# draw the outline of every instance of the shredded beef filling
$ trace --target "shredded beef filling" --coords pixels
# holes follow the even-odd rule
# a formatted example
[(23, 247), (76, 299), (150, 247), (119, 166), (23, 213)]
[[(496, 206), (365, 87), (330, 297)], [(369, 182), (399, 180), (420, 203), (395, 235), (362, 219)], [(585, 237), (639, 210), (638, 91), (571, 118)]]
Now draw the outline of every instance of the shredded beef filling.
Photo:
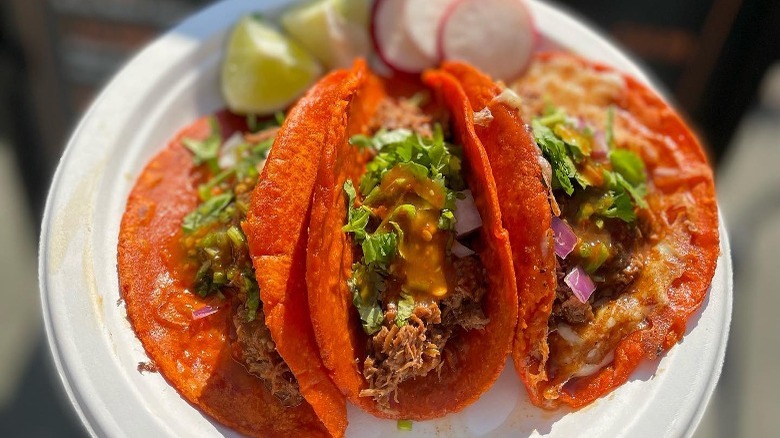
[(283, 405), (289, 407), (298, 405), (303, 401), (297, 380), (277, 351), (269, 330), (265, 323), (265, 317), (262, 308), (258, 309), (255, 319), (247, 322), (246, 312), (243, 306), (239, 306), (239, 310), (234, 313), (233, 320), (236, 332), (236, 340), (233, 345), (233, 357), (246, 368), (248, 372), (262, 379), (273, 395), (278, 398)]
[(453, 263), (457, 277), (451, 291), (438, 303), (421, 301), (417, 303), (407, 324), (402, 327), (396, 326), (396, 309), (394, 304), (383, 305), (384, 317), (383, 327), (368, 341), (367, 356), (364, 362), (363, 373), (369, 384), (369, 388), (361, 392), (361, 396), (373, 397), (384, 409), (391, 411), (390, 404), (391, 396), (396, 403), (398, 386), (404, 381), (427, 375), (431, 371), (441, 372), (444, 361), (444, 348), (449, 339), (457, 335), (457, 330), (483, 329), (489, 321), (482, 311), (481, 301), (486, 292), (487, 279), (485, 269), (478, 257), (472, 256), (460, 259), (454, 259)]
[(382, 128), (389, 130), (400, 129), (408, 129), (417, 133), (424, 137), (431, 137), (433, 130), (432, 128), (433, 120), (432, 116), (423, 112), (419, 106), (406, 99), (384, 99), (380, 103), (369, 127), (373, 132)]

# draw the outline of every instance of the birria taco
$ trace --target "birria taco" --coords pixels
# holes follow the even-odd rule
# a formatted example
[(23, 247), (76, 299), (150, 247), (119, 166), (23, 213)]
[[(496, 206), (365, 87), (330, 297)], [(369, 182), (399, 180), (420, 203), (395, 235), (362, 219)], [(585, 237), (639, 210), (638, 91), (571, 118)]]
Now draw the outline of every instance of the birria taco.
[(517, 298), (506, 230), (502, 227), (492, 173), (469, 119), (472, 115), (464, 94), (452, 77), (431, 73), (425, 77), (426, 85), (413, 81), (380, 81), (374, 77), (370, 100), (374, 110), (350, 121), (348, 134), (322, 155), (312, 203), (307, 260), (307, 279), (311, 316), (323, 360), (337, 386), (356, 405), (380, 418), (427, 419), (457, 411), (475, 400), (493, 384), (507, 359), (517, 319)]
[(218, 421), (251, 436), (343, 436), (347, 424), (345, 398), (332, 383), (320, 357), (308, 313), (305, 271), (305, 250), (311, 195), (323, 145), (340, 136), (338, 124), (366, 79), (365, 65), (359, 61), (352, 70), (336, 70), (317, 83), (288, 113), (282, 125), (246, 126), (246, 120), (223, 112), (214, 117), (204, 118), (184, 130), (146, 166), (130, 195), (121, 226), (118, 251), (119, 281), (129, 320), (154, 365), (182, 396)]
[[(526, 74), (506, 91), (469, 66), (452, 62), (442, 69), (457, 77), (482, 122), (475, 127), (494, 171), (504, 223), (509, 232), (518, 282), (520, 316), (512, 358), (534, 404), (550, 409), (565, 404), (576, 408), (587, 404), (624, 383), (642, 360), (655, 358), (678, 342), (685, 332), (687, 320), (703, 301), (713, 276), (719, 249), (718, 221), (712, 172), (699, 143), (680, 118), (666, 103), (639, 81), (568, 53), (538, 54)], [(548, 192), (549, 210), (533, 213), (516, 205), (526, 199), (537, 200)], [(530, 176), (519, 157), (530, 154), (539, 147), (539, 171)], [(527, 223), (525, 213), (538, 214), (537, 223)], [(523, 220), (513, 220), (519, 211)]]

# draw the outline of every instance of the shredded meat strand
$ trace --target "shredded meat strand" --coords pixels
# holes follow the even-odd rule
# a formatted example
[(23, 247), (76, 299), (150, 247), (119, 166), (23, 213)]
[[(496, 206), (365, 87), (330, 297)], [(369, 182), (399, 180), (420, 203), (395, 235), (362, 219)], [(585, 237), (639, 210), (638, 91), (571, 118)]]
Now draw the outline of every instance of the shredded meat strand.
[(156, 373), (158, 372), (158, 368), (156, 364), (151, 360), (150, 360), (146, 362), (139, 362), (137, 366), (137, 369), (139, 373), (145, 373), (143, 372), (152, 373)]
[(445, 361), (450, 367), (455, 365), (444, 352), (445, 344), (456, 335), (456, 330), (483, 329), (489, 321), (483, 312), (480, 303), (486, 292), (486, 272), (478, 258), (472, 256), (462, 259), (455, 259), (454, 263), (457, 279), (453, 288), (440, 303), (418, 301), (407, 324), (399, 328), (396, 323), (397, 308), (393, 302), (385, 305), (385, 315), (383, 327), (369, 340), (368, 355), (364, 362), (363, 373), (369, 384), (369, 388), (361, 391), (360, 396), (373, 397), (386, 412), (393, 412), (390, 401), (398, 402), (397, 393), (399, 385), (406, 380), (424, 376), (435, 370), (439, 376)]
[(478, 329), (484, 328), (489, 321), (482, 311), (481, 301), (487, 291), (486, 282), (486, 272), (484, 267), (476, 256), (472, 256), (464, 258), (455, 259), (454, 268), (458, 274), (455, 288), (441, 301), (442, 313), (442, 321), (444, 326), (452, 327), (459, 326), (465, 330)]
[(432, 136), (432, 117), (424, 112), (416, 105), (405, 99), (399, 99), (397, 100), (388, 98), (381, 101), (373, 118), (371, 124), (372, 130), (377, 130), (383, 128), (390, 130), (397, 129), (408, 129), (418, 133), (424, 137), (428, 137)]
[(245, 308), (241, 305), (233, 317), (237, 338), (233, 348), (234, 358), (246, 368), (248, 372), (262, 379), (267, 387), (278, 400), (285, 406), (290, 407), (299, 405), (303, 400), (297, 380), (277, 351), (269, 330), (265, 323), (265, 318), (262, 309), (258, 309), (255, 319), (251, 322), (247, 321)]

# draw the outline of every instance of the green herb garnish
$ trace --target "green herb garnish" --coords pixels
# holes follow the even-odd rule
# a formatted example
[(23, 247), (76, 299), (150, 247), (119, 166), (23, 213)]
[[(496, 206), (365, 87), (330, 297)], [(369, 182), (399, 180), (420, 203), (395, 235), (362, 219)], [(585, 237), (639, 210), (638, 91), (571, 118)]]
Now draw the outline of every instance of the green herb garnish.
[(203, 226), (217, 220), (220, 214), (230, 203), (233, 199), (233, 193), (224, 193), (213, 197), (201, 204), (193, 211), (186, 216), (183, 221), (182, 226), (185, 233), (191, 233)]
[[(197, 188), (201, 203), (182, 220), (183, 236), (182, 243), (190, 261), (197, 267), (192, 292), (204, 298), (214, 293), (221, 297), (226, 287), (243, 298), (247, 321), (253, 321), (261, 305), (259, 291), (247, 245), (247, 241), (240, 224), (245, 217), (251, 193), (259, 175), (258, 166), (266, 157), (274, 139), (270, 139), (257, 144), (242, 143), (238, 145), (228, 153), (235, 154), (235, 164), (227, 168), (219, 169), (220, 150), (222, 145), (217, 119), (211, 118), (211, 133), (205, 140), (197, 141), (185, 138), (184, 144), (193, 154), (193, 161), (196, 165), (207, 164), (211, 177)], [(248, 116), (247, 122), (251, 129), (256, 120)], [(272, 124), (280, 122), (277, 117)]]
[(551, 129), (536, 119), (532, 121), (532, 125), (534, 136), (545, 157), (549, 161), (553, 171), (553, 188), (561, 188), (567, 195), (571, 196), (574, 192), (574, 187), (570, 181), (577, 176), (577, 169), (569, 153), (563, 140), (556, 136)]
[(413, 424), (412, 420), (398, 420), (397, 423), (397, 429), (401, 431), (412, 431)]
[(366, 237), (365, 227), (367, 226), (371, 213), (370, 209), (361, 206), (356, 208), (354, 205), (357, 195), (356, 191), (351, 180), (347, 180), (344, 184), (343, 189), (348, 198), (348, 214), (347, 223), (342, 229), (342, 231), (352, 233), (358, 243), (362, 242)]
[(460, 150), (453, 145), (444, 142), (442, 131), (440, 125), (435, 125), (433, 137), (427, 138), (421, 136), (408, 130), (402, 129), (388, 131), (380, 130), (373, 138), (368, 139), (363, 136), (352, 137), (350, 143), (373, 148), (379, 152), (368, 165), (365, 173), (361, 179), (360, 186), (361, 193), (368, 194), (379, 184), (382, 174), (400, 163), (411, 163), (425, 169), (426, 176), (456, 191), (463, 190), (465, 185), (460, 174), (461, 168)]
[(401, 299), (397, 302), (396, 321), (396, 326), (402, 327), (406, 325), (413, 312), (415, 305), (414, 298), (410, 295), (402, 294)]
[[(585, 219), (595, 214), (604, 218), (617, 218), (626, 222), (633, 222), (636, 218), (635, 208), (648, 208), (644, 198), (646, 191), (646, 174), (644, 162), (635, 152), (625, 149), (614, 148), (614, 108), (610, 107), (607, 115), (606, 134), (607, 143), (610, 148), (608, 163), (597, 163), (590, 157), (590, 151), (579, 142), (581, 138), (593, 141), (593, 133), (589, 127), (576, 128), (563, 111), (550, 106), (544, 116), (532, 120), (533, 133), (536, 141), (553, 170), (552, 189), (562, 189), (567, 196), (575, 195), (575, 186), (571, 180), (577, 181), (579, 188), (588, 191), (590, 200), (582, 204), (578, 213), (578, 219)], [(598, 187), (591, 187), (592, 182), (581, 173), (581, 169), (589, 166), (600, 171), (603, 181)], [(573, 132), (577, 134), (574, 139), (565, 140), (559, 133)]]
[[(360, 245), (362, 257), (353, 267), (353, 273), (348, 283), (365, 332), (370, 335), (379, 330), (384, 322), (381, 303), (393, 262), (400, 256), (399, 248), (404, 239), (402, 226), (422, 212), (438, 215), (438, 229), (448, 231), (454, 230), (455, 220), (454, 211), (457, 192), (466, 188), (461, 173), (460, 149), (446, 142), (440, 125), (435, 125), (431, 137), (423, 137), (406, 129), (380, 130), (374, 136), (356, 135), (349, 140), (351, 144), (360, 148), (369, 148), (377, 152), (360, 181), (359, 192), (364, 196), (358, 203), (358, 190), (349, 179), (344, 183), (343, 188), (348, 206), (346, 222), (342, 230), (353, 235), (355, 244)], [(395, 324), (400, 327), (408, 323), (415, 305), (413, 297), (402, 288), (400, 298), (394, 298), (397, 309)]]
[(219, 173), (218, 159), (219, 149), (221, 145), (221, 131), (217, 119), (213, 117), (209, 117), (209, 122), (211, 129), (210, 133), (204, 140), (196, 140), (188, 138), (184, 138), (182, 142), (184, 146), (194, 154), (194, 161), (196, 165), (207, 164), (212, 173)]
[(370, 335), (374, 334), (381, 328), (383, 319), (383, 313), (378, 300), (378, 293), (384, 289), (385, 285), (384, 280), (378, 272), (361, 263), (355, 263), (352, 268), (353, 272), (352, 276), (348, 281), (348, 286), (352, 292), (353, 300), (353, 304), (357, 309), (365, 332)]

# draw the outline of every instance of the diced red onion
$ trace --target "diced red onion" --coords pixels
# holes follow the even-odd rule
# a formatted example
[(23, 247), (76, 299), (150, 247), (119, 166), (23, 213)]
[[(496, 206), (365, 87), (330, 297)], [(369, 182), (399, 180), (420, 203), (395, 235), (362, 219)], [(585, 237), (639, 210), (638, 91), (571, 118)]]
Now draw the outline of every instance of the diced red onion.
[(458, 258), (463, 258), (475, 254), (475, 251), (467, 247), (456, 240), (453, 243), (451, 250), (453, 255), (454, 255)]
[(597, 160), (603, 159), (607, 157), (609, 148), (606, 142), (605, 132), (599, 130), (594, 133), (592, 146), (591, 151), (591, 157)]
[(463, 199), (455, 199), (456, 208), (454, 214), (456, 219), (455, 226), (456, 235), (459, 237), (471, 232), (481, 227), (482, 225), (482, 221), (475, 204), (474, 199), (470, 190), (465, 190), (461, 192), (466, 197)]
[(564, 282), (569, 286), (574, 294), (582, 303), (586, 303), (595, 289), (595, 285), (591, 279), (581, 266), (577, 266), (569, 272), (564, 278)]
[(206, 306), (200, 308), (192, 312), (193, 319), (196, 320), (201, 319), (216, 313), (219, 309), (217, 308), (206, 305)]
[(555, 254), (562, 259), (564, 259), (572, 252), (576, 245), (578, 240), (577, 237), (570, 226), (563, 220), (557, 217), (552, 217), (552, 228), (554, 233), (555, 247)]

